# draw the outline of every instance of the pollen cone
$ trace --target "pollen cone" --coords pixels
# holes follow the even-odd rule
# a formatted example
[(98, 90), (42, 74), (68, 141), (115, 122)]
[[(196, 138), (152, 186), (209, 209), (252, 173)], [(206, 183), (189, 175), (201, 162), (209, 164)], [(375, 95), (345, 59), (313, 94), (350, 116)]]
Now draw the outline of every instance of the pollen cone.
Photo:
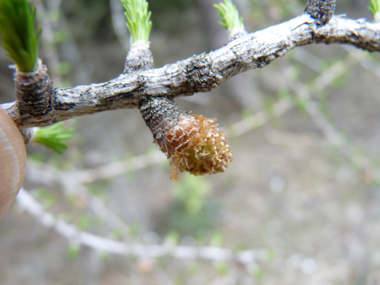
[(194, 175), (202, 175), (223, 172), (228, 165), (232, 160), (231, 150), (223, 131), (221, 131), (217, 128), (216, 119), (208, 119), (201, 115), (192, 115), (181, 112), (175, 102), (165, 97), (157, 97), (159, 98), (147, 99), (151, 102), (144, 102), (140, 108), (146, 123), (152, 131), (155, 140), (170, 160), (171, 170), (170, 178), (175, 181), (179, 180), (178, 173), (186, 171)]

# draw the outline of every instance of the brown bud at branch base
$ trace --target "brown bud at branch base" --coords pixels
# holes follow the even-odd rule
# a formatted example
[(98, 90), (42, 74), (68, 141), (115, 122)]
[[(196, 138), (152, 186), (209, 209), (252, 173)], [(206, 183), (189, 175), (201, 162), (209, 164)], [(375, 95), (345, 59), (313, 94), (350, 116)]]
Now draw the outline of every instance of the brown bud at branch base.
[(171, 170), (170, 179), (177, 181), (179, 180), (178, 173), (186, 171), (196, 176), (223, 172), (227, 168), (229, 163), (233, 160), (230, 147), (224, 133), (217, 128), (216, 119), (208, 119), (201, 115), (192, 115), (181, 111), (173, 100), (163, 97), (156, 97), (145, 100), (141, 105), (140, 110), (146, 122), (147, 126), (151, 129), (155, 141), (170, 160)]

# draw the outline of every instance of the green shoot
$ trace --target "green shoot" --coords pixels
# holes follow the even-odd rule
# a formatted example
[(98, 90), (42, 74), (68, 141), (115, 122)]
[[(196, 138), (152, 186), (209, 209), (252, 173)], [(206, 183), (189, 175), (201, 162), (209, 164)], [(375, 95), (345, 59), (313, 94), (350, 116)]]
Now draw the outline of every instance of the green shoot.
[(16, 64), (19, 70), (23, 72), (31, 72), (35, 71), (38, 58), (38, 44), (41, 33), (41, 28), (35, 29), (36, 12), (35, 7), (32, 7), (28, 0), (0, 0), (0, 31), (2, 35), (2, 44), (4, 48), (8, 53), (8, 57), (12, 59)]
[(379, 22), (380, 20), (380, 0), (370, 0), (370, 2), (368, 8), (372, 13), (373, 14), (376, 21), (377, 22)]
[(121, 0), (123, 4), (125, 10), (125, 14), (127, 21), (127, 26), (129, 31), (131, 35), (132, 44), (138, 43), (147, 44), (149, 43), (149, 38), (152, 26), (152, 22), (150, 21), (151, 13), (148, 9), (148, 2), (145, 0)]
[(239, 17), (239, 13), (235, 5), (232, 4), (231, 0), (224, 0), (224, 3), (220, 3), (219, 5), (215, 4), (214, 6), (218, 11), (219, 16), (222, 20), (223, 21), (218, 23), (226, 28), (230, 33), (235, 29), (244, 29), (243, 21), (243, 17)]
[(47, 147), (53, 149), (56, 153), (63, 154), (62, 150), (64, 150), (68, 148), (66, 144), (62, 141), (68, 140), (73, 138), (72, 132), (74, 131), (74, 128), (68, 129), (61, 129), (64, 123), (60, 122), (51, 126), (43, 128), (35, 128), (35, 132), (31, 142), (33, 142), (42, 144)]

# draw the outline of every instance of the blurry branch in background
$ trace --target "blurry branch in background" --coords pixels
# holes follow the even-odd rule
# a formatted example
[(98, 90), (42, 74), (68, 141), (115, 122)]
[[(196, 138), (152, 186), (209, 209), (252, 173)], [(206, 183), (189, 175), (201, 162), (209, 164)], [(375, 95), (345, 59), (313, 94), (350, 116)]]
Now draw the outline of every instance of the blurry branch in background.
[(133, 253), (125, 244), (97, 236), (86, 232), (82, 232), (75, 226), (67, 223), (54, 217), (51, 213), (46, 212), (41, 204), (32, 197), (28, 192), (21, 188), (16, 200), (20, 207), (38, 220), (44, 227), (52, 228), (59, 234), (68, 240), (79, 244), (88, 246), (98, 250), (121, 254)]
[(42, 26), (43, 32), (41, 36), (42, 43), (44, 47), (44, 56), (47, 60), (51, 74), (51, 77), (56, 87), (57, 86), (62, 86), (62, 82), (63, 82), (62, 78), (59, 73), (60, 60), (57, 51), (55, 43), (55, 35), (54, 37), (55, 32), (52, 27), (48, 14), (41, 0), (34, 0), (33, 2), (40, 16), (39, 18), (39, 22)]
[(362, 53), (353, 52), (352, 50), (353, 49), (348, 46), (343, 45), (342, 48), (343, 49), (348, 52), (350, 52), (352, 56), (362, 58), (359, 62), (360, 65), (365, 69), (370, 72), (375, 76), (380, 79), (380, 66), (370, 58), (371, 57), (365, 56), (363, 57)]
[(110, 239), (100, 237), (96, 235), (87, 232), (81, 231), (75, 226), (55, 217), (50, 213), (44, 211), (43, 206), (36, 200), (25, 190), (22, 187), (16, 200), (19, 206), (39, 221), (44, 227), (53, 228), (59, 234), (71, 242), (77, 243), (101, 251), (117, 254), (156, 258), (167, 256), (180, 259), (201, 259), (219, 261), (232, 261), (244, 264), (248, 264), (256, 262), (266, 257), (266, 251), (262, 250), (251, 250), (239, 252), (235, 252), (231, 250), (218, 247), (202, 247), (182, 246), (173, 244), (170, 240), (161, 245), (128, 244)]
[[(82, 58), (76, 42), (67, 23), (66, 15), (61, 10), (62, 0), (31, 0), (38, 10), (38, 20), (43, 30), (41, 37), (42, 43), (42, 49), (44, 56), (47, 60), (47, 64), (52, 72), (52, 77), (55, 87), (59, 87), (71, 85), (70, 82), (66, 81), (64, 76), (69, 73), (74, 73), (76, 83), (77, 82), (90, 82), (91, 72), (88, 65), (78, 64), (74, 70), (71, 69), (71, 64), (81, 62)], [(61, 56), (58, 56), (58, 49)]]
[[(332, 123), (330, 123), (317, 104), (312, 97), (318, 97), (318, 93), (322, 91), (328, 84), (321, 86), (316, 91), (314, 82), (309, 84), (305, 84), (294, 78), (290, 78), (289, 73), (285, 71), (283, 74), (288, 77), (288, 86), (297, 97), (302, 106), (310, 116), (332, 147), (340, 152), (347, 159), (351, 162), (354, 167), (361, 170), (373, 180), (380, 181), (380, 172), (374, 162), (355, 148), (350, 140), (341, 134)], [(337, 62), (334, 66), (339, 67), (330, 69), (336, 72), (329, 77), (331, 82), (343, 75), (344, 71), (348, 71), (350, 68), (346, 64), (354, 65), (352, 64), (362, 63), (367, 56), (367, 54), (357, 50), (350, 50), (349, 53), (345, 59)], [(372, 69), (368, 71), (374, 73)]]
[[(16, 202), (21, 209), (27, 212), (45, 227), (50, 228), (73, 244), (89, 247), (100, 252), (131, 256), (142, 258), (151, 258), (170, 257), (182, 260), (203, 260), (223, 262), (231, 262), (234, 264), (246, 266), (246, 269), (250, 269), (250, 266), (260, 262), (269, 261), (271, 253), (267, 250), (262, 249), (254, 250), (235, 251), (218, 246), (187, 246), (179, 245), (177, 240), (169, 236), (160, 244), (126, 243), (107, 238), (102, 237), (80, 230), (75, 226), (64, 221), (45, 211), (40, 203), (30, 194), (25, 189), (21, 188), (19, 195), (17, 197)], [(310, 259), (303, 256), (295, 266), (302, 270), (305, 264), (303, 263), (310, 263)]]
[(95, 168), (82, 170), (74, 174), (77, 179), (83, 183), (92, 183), (96, 181), (115, 177), (116, 176), (124, 174), (129, 171), (141, 169), (147, 167), (151, 165), (157, 164), (166, 160), (166, 158), (164, 154), (158, 151), (153, 151), (155, 152), (139, 156), (135, 156), (129, 161), (119, 161)]
[[(270, 113), (268, 110), (264, 109), (254, 114), (247, 117), (242, 120), (231, 125), (228, 130), (229, 130), (230, 137), (236, 137), (260, 127), (271, 120), (284, 114), (298, 104), (296, 100), (290, 96), (286, 96), (285, 98), (281, 99), (272, 106), (270, 108)], [(342, 60), (335, 63), (322, 73), (309, 84), (309, 86), (299, 86), (300, 90), (299, 91), (302, 95), (303, 100), (307, 100), (325, 88), (333, 81), (344, 73), (349, 70), (350, 67), (360, 62), (361, 58), (365, 57), (364, 53), (360, 51), (355, 51), (361, 56), (353, 58), (348, 54), (349, 59)]]
[(350, 141), (346, 138), (335, 128), (333, 124), (328, 121), (323, 113), (320, 111), (318, 105), (314, 102), (310, 101), (305, 104), (305, 108), (307, 112), (332, 146), (345, 156), (347, 160), (351, 162), (353, 166), (363, 171), (365, 175), (376, 182), (380, 182), (380, 172), (377, 165), (366, 156), (362, 154), (354, 147)]
[(56, 186), (57, 184), (62, 186), (66, 197), (74, 196), (79, 198), (94, 214), (94, 215), (102, 220), (113, 230), (122, 232), (125, 239), (128, 240), (128, 234), (129, 226), (120, 217), (107, 207), (105, 205), (100, 199), (90, 193), (89, 192), (86, 186), (81, 183), (72, 172), (65, 173), (60, 170), (56, 169), (51, 165), (46, 165), (44, 166), (35, 166), (27, 168), (27, 176), (30, 181), (40, 182), (42, 181), (46, 186), (51, 187)]

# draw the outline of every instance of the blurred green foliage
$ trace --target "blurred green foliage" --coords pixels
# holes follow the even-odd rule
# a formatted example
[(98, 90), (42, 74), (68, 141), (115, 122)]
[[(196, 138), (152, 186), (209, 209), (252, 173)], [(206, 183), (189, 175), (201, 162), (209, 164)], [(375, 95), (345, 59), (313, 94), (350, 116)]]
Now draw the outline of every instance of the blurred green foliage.
[(229, 266), (226, 262), (220, 261), (219, 262), (215, 262), (214, 267), (217, 272), (220, 276), (224, 276), (228, 274)]
[(149, 1), (150, 10), (152, 11), (152, 15), (153, 29), (155, 29), (173, 34), (174, 33), (183, 33), (184, 29), (190, 24), (183, 20), (186, 19), (186, 13), (197, 6), (197, 1), (191, 0), (164, 0), (162, 1), (158, 0)]
[(179, 241), (179, 233), (177, 231), (173, 230), (169, 231), (165, 238), (165, 239), (164, 243), (166, 244), (173, 245), (177, 245)]
[(68, 257), (72, 259), (74, 259), (78, 256), (80, 249), (80, 245), (76, 243), (72, 243), (68, 246), (67, 253)]
[(82, 0), (78, 1), (74, 0), (65, 0), (62, 4), (62, 11), (65, 15), (69, 25), (70, 31), (78, 43), (85, 43), (90, 41), (96, 43), (109, 41), (116, 38), (113, 29), (109, 1), (102, 1)]
[(45, 188), (41, 187), (34, 190), (34, 194), (37, 199), (43, 204), (45, 210), (47, 210), (57, 203), (58, 199), (58, 197), (56, 193), (51, 191), (49, 191)]
[(191, 175), (184, 175), (182, 180), (174, 185), (173, 192), (173, 200), (169, 205), (163, 219), (165, 222), (167, 229), (177, 232), (182, 236), (186, 235), (197, 236), (203, 236), (214, 231), (218, 224), (219, 210), (218, 204), (207, 199), (208, 194), (211, 192), (211, 186), (205, 178), (201, 177), (195, 177)]

